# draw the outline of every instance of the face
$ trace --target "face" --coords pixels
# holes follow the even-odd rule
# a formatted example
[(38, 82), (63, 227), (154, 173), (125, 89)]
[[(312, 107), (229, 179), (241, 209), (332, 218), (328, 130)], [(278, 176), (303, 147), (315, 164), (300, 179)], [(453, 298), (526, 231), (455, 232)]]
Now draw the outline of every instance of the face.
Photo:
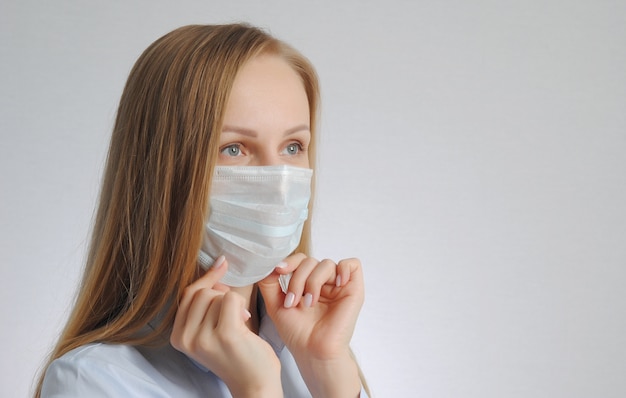
[(247, 62), (238, 73), (235, 79), (227, 106), (220, 138), (218, 165), (263, 166), (283, 164), (309, 168), (308, 147), (311, 140), (309, 105), (303, 84), (298, 74), (283, 60), (277, 56), (261, 55)]

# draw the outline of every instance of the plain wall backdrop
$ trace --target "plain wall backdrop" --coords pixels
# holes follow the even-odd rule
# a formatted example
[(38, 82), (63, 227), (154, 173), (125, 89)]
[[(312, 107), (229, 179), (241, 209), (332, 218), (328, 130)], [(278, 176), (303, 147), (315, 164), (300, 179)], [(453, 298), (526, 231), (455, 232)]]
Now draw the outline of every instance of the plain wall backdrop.
[(66, 320), (82, 268), (115, 110), (128, 73), (140, 53), (158, 37), (183, 24), (247, 21), (267, 29), (305, 53), (318, 68), (323, 90), (320, 162), (314, 228), (314, 256), (321, 258), (360, 257), (366, 274), (366, 300), (352, 344), (376, 397), (626, 397), (626, 22), (626, 2), (600, 0), (444, 1), (109, 1), (105, 2), (0, 0), (0, 397), (28, 396), (37, 371)]

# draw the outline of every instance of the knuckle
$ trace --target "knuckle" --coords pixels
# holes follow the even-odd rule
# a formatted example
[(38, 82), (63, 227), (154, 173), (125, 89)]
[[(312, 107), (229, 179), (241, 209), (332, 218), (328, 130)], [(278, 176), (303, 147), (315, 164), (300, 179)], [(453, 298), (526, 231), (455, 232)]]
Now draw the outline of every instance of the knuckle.
[(224, 293), (223, 300), (228, 300), (229, 302), (233, 302), (237, 303), (239, 302), (243, 302), (243, 296), (235, 292), (231, 291)]
[(320, 262), (319, 262), (318, 266), (323, 266), (327, 268), (332, 269), (336, 267), (338, 265), (331, 259), (327, 259), (329, 258), (325, 259)]
[(343, 265), (344, 264), (350, 266), (360, 267), (361, 265), (361, 261), (357, 258), (346, 258), (348, 259), (344, 259), (339, 262), (339, 265)]
[(199, 289), (195, 294), (195, 297), (196, 299), (207, 300), (211, 299), (213, 297), (213, 293), (208, 289), (204, 288), (203, 289)]
[(302, 260), (308, 257), (305, 253), (299, 252), (295, 253), (289, 258), (294, 258)]
[(191, 285), (190, 285), (186, 287), (185, 287), (182, 292), (182, 296), (183, 298), (192, 296), (195, 292), (196, 289)]
[(239, 303), (238, 302), (237, 293), (230, 292), (226, 292), (222, 297), (221, 302), (222, 307), (227, 306), (235, 305)]

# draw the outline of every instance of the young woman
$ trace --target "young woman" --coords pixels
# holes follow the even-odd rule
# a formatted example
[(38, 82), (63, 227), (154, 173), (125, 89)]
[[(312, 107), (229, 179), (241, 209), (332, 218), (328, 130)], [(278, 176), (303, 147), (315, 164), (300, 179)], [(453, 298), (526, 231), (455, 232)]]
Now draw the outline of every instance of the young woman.
[(86, 269), (75, 307), (37, 387), (36, 397), (150, 396), (155, 397), (349, 397), (366, 396), (366, 389), (349, 345), (364, 295), (361, 265), (357, 259), (319, 261), (308, 256), (310, 229), (308, 218), (315, 153), (315, 132), (319, 93), (316, 75), (310, 63), (294, 49), (254, 27), (237, 24), (181, 27), (159, 39), (142, 54), (132, 70), (122, 96), (112, 137)]

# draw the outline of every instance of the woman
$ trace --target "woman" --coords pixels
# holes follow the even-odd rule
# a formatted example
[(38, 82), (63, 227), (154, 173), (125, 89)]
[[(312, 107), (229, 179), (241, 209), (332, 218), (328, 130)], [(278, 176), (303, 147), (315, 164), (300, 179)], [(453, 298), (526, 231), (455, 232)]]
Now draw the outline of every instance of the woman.
[(295, 396), (343, 397), (366, 396), (358, 367), (348, 347), (363, 299), (363, 279), (359, 260), (318, 261), (308, 256), (310, 228), (307, 216), (315, 151), (315, 129), (319, 95), (316, 75), (310, 63), (294, 49), (254, 27), (238, 24), (214, 26), (186, 26), (157, 39), (141, 56), (131, 72), (118, 109), (85, 273), (75, 307), (40, 382), (35, 396), (109, 396), (262, 397)]

